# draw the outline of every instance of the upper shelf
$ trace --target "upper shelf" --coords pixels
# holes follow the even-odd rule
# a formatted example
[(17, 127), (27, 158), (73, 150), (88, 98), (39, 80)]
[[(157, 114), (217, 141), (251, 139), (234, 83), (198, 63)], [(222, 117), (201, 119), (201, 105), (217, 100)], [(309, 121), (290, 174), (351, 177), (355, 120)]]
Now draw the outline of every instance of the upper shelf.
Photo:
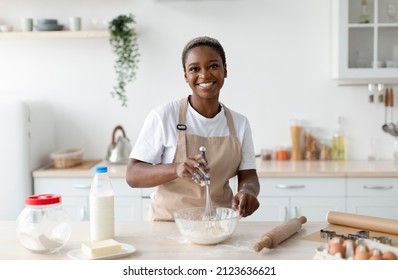
[(23, 32), (19, 31), (7, 32), (0, 32), (0, 39), (3, 38), (109, 38), (109, 32), (106, 30), (99, 30), (77, 31), (71, 31), (66, 30), (62, 31), (41, 31)]

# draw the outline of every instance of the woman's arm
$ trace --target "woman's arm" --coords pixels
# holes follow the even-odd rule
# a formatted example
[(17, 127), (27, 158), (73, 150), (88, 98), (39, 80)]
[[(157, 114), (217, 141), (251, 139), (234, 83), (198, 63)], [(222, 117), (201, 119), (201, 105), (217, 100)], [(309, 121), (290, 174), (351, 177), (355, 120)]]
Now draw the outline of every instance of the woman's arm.
[(126, 180), (128, 184), (132, 187), (144, 188), (147, 187), (154, 187), (161, 184), (171, 181), (177, 178), (177, 170), (179, 164), (175, 163), (154, 165), (134, 159), (130, 158), (127, 165)]
[(260, 190), (260, 186), (256, 170), (254, 168), (249, 170), (242, 170), (238, 172), (238, 192), (235, 196), (233, 200), (233, 208), (238, 212), (240, 216), (245, 217), (250, 215), (256, 211), (260, 205), (257, 199)]
[[(205, 162), (200, 154), (186, 158), (185, 162), (178, 163), (160, 164), (156, 165), (130, 158), (127, 165), (126, 180), (129, 186), (141, 188), (154, 187), (171, 181), (177, 178), (188, 177), (192, 177), (194, 173), (198, 176), (207, 171), (207, 162)], [(199, 163), (205, 164), (203, 166)], [(204, 166), (205, 170), (202, 170)]]

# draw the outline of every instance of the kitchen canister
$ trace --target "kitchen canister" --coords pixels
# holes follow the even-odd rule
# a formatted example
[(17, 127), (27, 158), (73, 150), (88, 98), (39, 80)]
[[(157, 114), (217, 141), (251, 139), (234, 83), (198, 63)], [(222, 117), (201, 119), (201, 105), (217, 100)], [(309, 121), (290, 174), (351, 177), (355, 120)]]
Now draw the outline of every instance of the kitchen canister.
[(21, 244), (28, 250), (34, 253), (45, 254), (55, 253), (60, 250), (69, 239), (71, 232), (71, 223), (68, 215), (61, 205), (61, 196), (56, 194), (42, 194), (25, 197), (25, 207), (17, 218), (17, 236)]

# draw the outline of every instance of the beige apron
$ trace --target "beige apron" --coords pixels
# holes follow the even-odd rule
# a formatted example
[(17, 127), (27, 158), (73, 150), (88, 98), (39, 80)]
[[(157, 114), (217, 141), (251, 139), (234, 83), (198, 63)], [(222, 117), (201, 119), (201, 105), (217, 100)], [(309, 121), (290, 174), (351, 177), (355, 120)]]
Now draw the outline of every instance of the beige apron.
[[(232, 207), (233, 194), (229, 184), (228, 180), (237, 174), (242, 155), (241, 146), (237, 138), (235, 129), (230, 111), (224, 106), (223, 106), (230, 134), (224, 137), (204, 137), (186, 134), (184, 130), (179, 129), (176, 151), (173, 162), (183, 162), (188, 155), (198, 154), (200, 145), (206, 147), (206, 154), (210, 169), (210, 192), (212, 201), (214, 205), (224, 207)], [(191, 177), (179, 178), (159, 186), (153, 198), (147, 218), (153, 221), (174, 221), (173, 212), (179, 209), (192, 207), (205, 206), (205, 188), (200, 186), (193, 181)], [(186, 115), (188, 103), (188, 98), (183, 98), (180, 102), (178, 127), (183, 128), (186, 122)]]

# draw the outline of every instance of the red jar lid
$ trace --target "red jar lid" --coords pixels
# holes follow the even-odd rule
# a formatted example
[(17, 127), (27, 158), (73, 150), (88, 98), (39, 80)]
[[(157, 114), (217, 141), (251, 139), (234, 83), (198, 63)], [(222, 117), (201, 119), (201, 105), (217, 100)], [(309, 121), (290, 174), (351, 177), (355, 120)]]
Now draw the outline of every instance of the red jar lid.
[(26, 197), (25, 202), (26, 205), (47, 205), (59, 203), (61, 202), (61, 196), (57, 194), (42, 194), (38, 195), (34, 195)]

